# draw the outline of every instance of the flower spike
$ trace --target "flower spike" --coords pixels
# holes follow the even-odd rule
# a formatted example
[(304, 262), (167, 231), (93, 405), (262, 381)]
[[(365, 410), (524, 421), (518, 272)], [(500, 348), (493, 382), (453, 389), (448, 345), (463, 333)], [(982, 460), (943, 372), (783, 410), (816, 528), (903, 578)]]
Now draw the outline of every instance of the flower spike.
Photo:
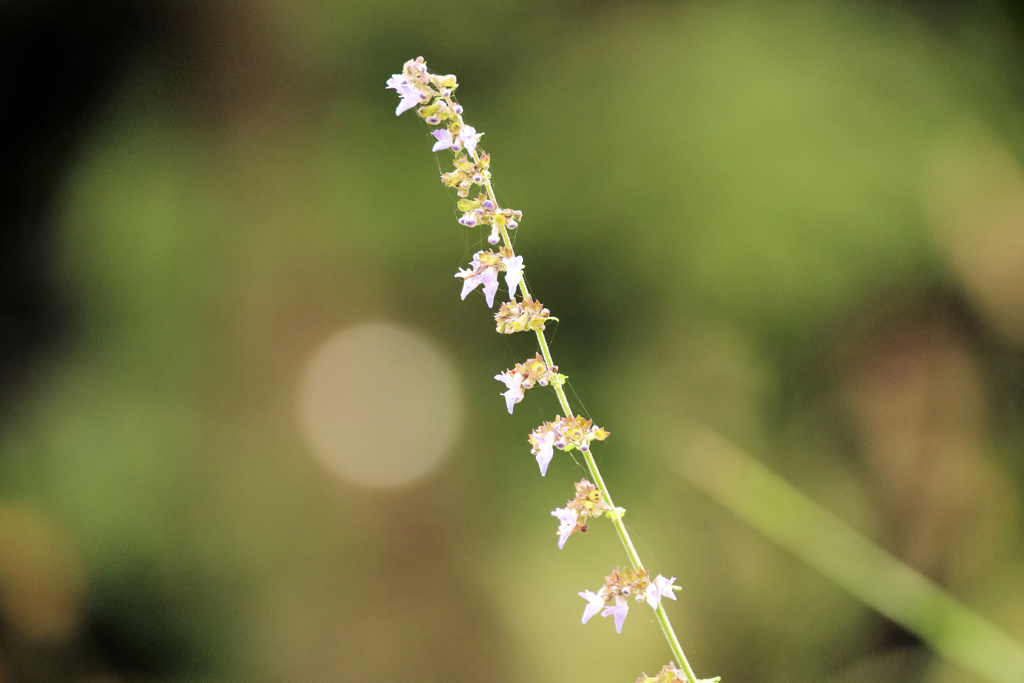
[(542, 476), (546, 474), (556, 448), (565, 451), (579, 450), (597, 486), (584, 479), (575, 484), (576, 497), (550, 513), (558, 520), (557, 545), (560, 550), (575, 532), (586, 533), (589, 518), (607, 516), (620, 535), (632, 569), (614, 569), (598, 592), (584, 591), (577, 594), (587, 602), (581, 621), (585, 624), (597, 614), (614, 617), (615, 632), (621, 633), (629, 609), (628, 596), (659, 611), (659, 621), (675, 660), (682, 668), (670, 663), (654, 678), (642, 675), (636, 683), (683, 683), (717, 683), (717, 679), (697, 680), (691, 669), (661, 608), (661, 598), (675, 599), (675, 579), (658, 575), (651, 580), (639, 557), (622, 520), (625, 510), (614, 506), (590, 450), (592, 442), (606, 439), (610, 433), (583, 417), (574, 415), (563, 387), (566, 379), (554, 364), (544, 332), (547, 321), (556, 320), (544, 306), (532, 296), (523, 277), (523, 258), (514, 253), (509, 232), (519, 227), (523, 212), (499, 206), (491, 183), (490, 156), (479, 147), (482, 134), (463, 120), (464, 108), (452, 98), (458, 85), (455, 75), (430, 74), (422, 56), (404, 63), (401, 73), (392, 75), (385, 85), (400, 95), (396, 116), (415, 108), (419, 117), (432, 127), (432, 151), (452, 150), (454, 170), (441, 173), (441, 182), (458, 193), (459, 224), (468, 228), (489, 226), (486, 240), (497, 248), (477, 252), (467, 268), (460, 268), (454, 276), (462, 279), (461, 299), (480, 286), (489, 309), (494, 307), (501, 272), (508, 290), (508, 299), (493, 317), (499, 334), (534, 332), (542, 353), (495, 376), (506, 387), (502, 394), (509, 414), (533, 385), (553, 386), (563, 414), (531, 431), (528, 439)]

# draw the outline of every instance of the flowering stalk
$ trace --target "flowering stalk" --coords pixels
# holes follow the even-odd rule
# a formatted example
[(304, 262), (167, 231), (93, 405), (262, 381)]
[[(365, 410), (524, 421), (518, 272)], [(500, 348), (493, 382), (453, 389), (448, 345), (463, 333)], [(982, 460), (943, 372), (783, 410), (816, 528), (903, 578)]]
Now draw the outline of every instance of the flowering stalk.
[[(442, 183), (457, 190), (462, 226), (471, 227), (491, 225), (488, 243), (502, 246), (496, 251), (481, 251), (474, 255), (469, 269), (461, 269), (455, 276), (463, 279), (462, 299), (481, 284), (488, 307), (493, 307), (500, 272), (504, 272), (510, 300), (502, 304), (495, 318), (499, 334), (534, 331), (540, 351), (537, 356), (494, 377), (508, 388), (503, 394), (510, 414), (529, 387), (552, 385), (564, 415), (535, 429), (528, 437), (543, 477), (556, 449), (581, 451), (594, 484), (584, 479), (576, 484), (576, 498), (551, 513), (560, 520), (558, 548), (562, 548), (573, 532), (587, 532), (587, 518), (608, 517), (617, 531), (633, 568), (626, 570), (614, 569), (598, 592), (584, 591), (578, 594), (587, 601), (583, 624), (600, 612), (604, 617), (613, 616), (617, 633), (621, 631), (628, 609), (628, 597), (647, 603), (655, 612), (678, 667), (669, 663), (654, 679), (643, 674), (636, 683), (710, 683), (719, 679), (698, 682), (684, 654), (660, 598), (676, 599), (674, 581), (659, 575), (652, 579), (641, 561), (622, 519), (625, 509), (616, 508), (590, 449), (591, 441), (608, 438), (608, 431), (573, 413), (563, 387), (566, 380), (555, 365), (544, 332), (547, 320), (556, 320), (542, 304), (533, 299), (522, 276), (523, 258), (515, 254), (508, 231), (517, 228), (522, 212), (499, 207), (491, 181), (489, 156), (478, 148), (481, 134), (462, 120), (463, 108), (452, 98), (457, 85), (455, 76), (430, 74), (422, 57), (406, 62), (402, 73), (393, 75), (386, 83), (402, 97), (395, 115), (418, 106), (417, 113), (431, 126), (446, 125), (430, 133), (436, 140), (432, 150), (450, 149), (456, 154), (454, 171), (442, 174)], [(469, 197), (475, 185), (484, 188), (475, 198)]]

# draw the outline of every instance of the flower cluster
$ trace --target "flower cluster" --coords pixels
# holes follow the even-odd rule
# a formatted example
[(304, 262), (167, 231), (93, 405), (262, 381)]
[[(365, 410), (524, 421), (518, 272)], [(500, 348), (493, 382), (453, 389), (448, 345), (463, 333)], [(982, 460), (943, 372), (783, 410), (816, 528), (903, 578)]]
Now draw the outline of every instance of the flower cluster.
[(560, 525), (557, 533), (559, 537), (558, 546), (561, 550), (571, 534), (577, 531), (585, 534), (588, 529), (586, 522), (587, 518), (600, 516), (613, 512), (613, 508), (605, 501), (602, 491), (587, 480), (583, 479), (575, 484), (576, 494), (574, 499), (568, 502), (565, 508), (558, 508), (550, 513), (560, 520)]
[(395, 111), (398, 116), (414, 106), (427, 104), (439, 91), (446, 90), (450, 93), (456, 87), (456, 80), (454, 76), (436, 76), (428, 72), (424, 61), (422, 57), (415, 60), (410, 60), (405, 63), (401, 74), (394, 74), (386, 83), (387, 88), (396, 90), (402, 99)]
[(459, 210), (464, 212), (458, 223), (468, 227), (474, 227), (480, 225), (489, 224), (493, 227), (487, 242), (497, 244), (500, 240), (501, 229), (505, 227), (512, 229), (518, 226), (518, 222), (522, 217), (522, 211), (509, 209), (499, 210), (495, 202), (482, 192), (476, 199), (461, 199), (458, 203)]
[(565, 382), (565, 376), (557, 373), (557, 366), (548, 367), (542, 356), (538, 353), (534, 358), (522, 363), (518, 364), (512, 369), (495, 376), (495, 379), (504, 383), (508, 390), (502, 394), (505, 396), (508, 412), (512, 414), (514, 405), (522, 400), (525, 390), (532, 388), (536, 384), (546, 386), (553, 381), (559, 383)]
[[(635, 683), (688, 683), (685, 672), (674, 665), (674, 663), (670, 663), (663, 667), (659, 673), (654, 677), (649, 677), (644, 673), (637, 679)], [(716, 677), (711, 679), (699, 679), (696, 683), (719, 683), (722, 677)]]
[(520, 301), (511, 300), (502, 304), (495, 318), (498, 333), (509, 334), (525, 331), (543, 331), (547, 320), (551, 319), (558, 320), (550, 316), (550, 311), (539, 302), (527, 297)]
[(521, 256), (513, 256), (510, 249), (504, 247), (496, 253), (490, 250), (477, 252), (474, 256), (469, 269), (461, 269), (454, 275), (464, 279), (461, 297), (463, 301), (477, 286), (482, 285), (488, 307), (493, 307), (494, 299), (498, 285), (497, 277), (499, 272), (504, 271), (506, 275), (505, 279), (512, 297), (514, 297), (522, 278), (523, 263)]
[(637, 679), (635, 683), (687, 683), (684, 672), (678, 669), (672, 664), (668, 664), (662, 668), (660, 672), (654, 677), (648, 677), (645, 672)]
[(455, 171), (441, 174), (442, 182), (448, 187), (456, 189), (459, 196), (466, 199), (473, 185), (484, 185), (490, 176), (488, 169), (491, 155), (485, 153), (478, 156), (478, 160), (474, 161), (461, 154), (454, 159)]
[(464, 213), (458, 222), (467, 227), (492, 225), (488, 242), (495, 245), (500, 241), (502, 229), (515, 229), (522, 217), (521, 210), (499, 209), (488, 187), (488, 194), (480, 193), (476, 199), (468, 199), (472, 185), (488, 186), (490, 156), (477, 150), (481, 134), (463, 121), (463, 107), (452, 100), (452, 95), (457, 86), (456, 76), (452, 75), (439, 76), (429, 73), (423, 57), (405, 62), (402, 74), (394, 74), (387, 82), (387, 88), (396, 90), (402, 99), (396, 110), (396, 116), (418, 105), (417, 113), (429, 124), (435, 126), (445, 123), (445, 127), (430, 132), (435, 139), (432, 152), (449, 149), (457, 154), (454, 162), (456, 171), (442, 174), (442, 181), (446, 186), (456, 188), (460, 197), (459, 209)]
[(579, 416), (570, 419), (559, 416), (553, 421), (544, 423), (530, 434), (528, 438), (532, 448), (532, 453), (536, 458), (543, 477), (553, 456), (553, 448), (569, 451), (576, 447), (582, 452), (587, 452), (592, 441), (606, 439), (610, 433), (603, 428), (594, 426), (592, 421)]
[[(651, 580), (647, 571), (642, 569), (621, 570), (617, 568), (606, 578), (605, 583), (598, 592), (584, 591), (577, 594), (588, 601), (582, 620), (584, 624), (600, 611), (603, 617), (614, 616), (616, 631), (621, 634), (621, 628), (628, 611), (627, 597), (631, 595), (639, 602), (645, 601), (656, 611), (663, 596), (675, 600), (673, 584), (676, 578), (667, 579), (660, 574)], [(615, 601), (615, 606), (607, 607), (605, 603)]]

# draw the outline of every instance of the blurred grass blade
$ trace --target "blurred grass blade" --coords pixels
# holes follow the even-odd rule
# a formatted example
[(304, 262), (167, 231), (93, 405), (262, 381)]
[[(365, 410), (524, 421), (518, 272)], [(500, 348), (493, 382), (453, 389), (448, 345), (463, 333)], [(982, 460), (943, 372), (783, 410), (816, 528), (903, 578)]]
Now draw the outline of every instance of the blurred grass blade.
[(936, 652), (983, 679), (995, 683), (1021, 683), (1024, 679), (1024, 648), (991, 623), (962, 604), (929, 579), (904, 564), (716, 433), (707, 431), (698, 438), (676, 442), (686, 444), (672, 455), (670, 464), (685, 479), (762, 533), (881, 613), (922, 638)]

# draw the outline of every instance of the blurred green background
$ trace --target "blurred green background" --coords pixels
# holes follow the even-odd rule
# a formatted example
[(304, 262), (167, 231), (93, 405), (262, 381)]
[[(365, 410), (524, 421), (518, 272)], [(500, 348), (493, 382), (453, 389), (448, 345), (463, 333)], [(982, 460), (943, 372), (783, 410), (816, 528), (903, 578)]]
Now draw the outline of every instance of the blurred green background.
[[(697, 674), (732, 681), (975, 681), (681, 480), (671, 465), (673, 435), (689, 424), (721, 434), (1018, 639), (1024, 641), (1024, 584), (1020, 498), (1024, 477), (1024, 131), (1021, 22), (999, 5), (856, 2), (458, 2), (259, 0), (199, 3), (12, 3), (3, 13), (7, 137), (36, 132), (7, 155), (5, 327), (3, 395), (0, 423), (0, 683), (172, 681), (632, 681), (670, 657), (652, 614), (637, 606), (619, 636), (606, 619), (580, 626), (581, 598), (626, 558), (607, 523), (557, 549), (552, 509), (564, 505), (582, 471), (562, 452), (541, 479), (525, 436), (557, 410), (552, 392), (533, 388), (510, 417), (492, 376), (535, 353), (531, 338), (498, 336), (479, 291), (461, 302), (455, 274), (487, 234), (458, 225), (454, 197), (437, 180), (451, 163), (413, 114), (394, 117), (397, 98), (384, 81), (419, 54), (436, 73), (456, 73), (467, 122), (482, 131), (500, 201), (525, 213), (515, 238), (532, 292), (562, 321), (548, 328), (554, 356), (584, 411), (613, 435), (594, 451), (648, 565), (684, 588), (668, 610)], [(60, 113), (33, 127), (37, 95)]]

